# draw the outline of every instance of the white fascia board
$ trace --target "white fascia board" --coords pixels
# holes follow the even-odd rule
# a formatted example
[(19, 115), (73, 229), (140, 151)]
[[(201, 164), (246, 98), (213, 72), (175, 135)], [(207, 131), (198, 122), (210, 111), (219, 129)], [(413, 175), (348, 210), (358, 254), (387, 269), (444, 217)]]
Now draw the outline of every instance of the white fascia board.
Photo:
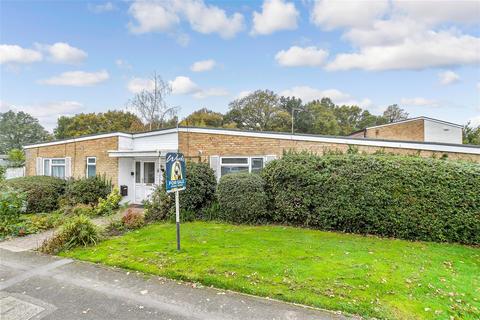
[(352, 145), (368, 146), (392, 148), (412, 149), (441, 152), (448, 152), (474, 154), (480, 154), (480, 148), (472, 147), (448, 145), (442, 144), (424, 143), (401, 141), (372, 140), (361, 138), (350, 138), (348, 139), (336, 137), (298, 135), (275, 133), (266, 133), (242, 131), (215, 129), (193, 128), (179, 128), (179, 131), (184, 132), (202, 133), (239, 136), (266, 138), (288, 140), (333, 143)]
[(177, 128), (173, 128), (171, 129), (167, 129), (163, 130), (155, 131), (140, 133), (133, 134), (132, 136), (134, 139), (137, 138), (152, 136), (159, 135), (167, 134), (172, 133), (178, 132), (178, 130)]
[(121, 137), (119, 136), (131, 138), (133, 136), (130, 134), (118, 132), (117, 132), (115, 133), (109, 133), (90, 136), (81, 137), (62, 140), (55, 141), (36, 144), (24, 146), (23, 149), (27, 149), (32, 148), (48, 146), (63, 144), (77, 142), (89, 140), (93, 140), (97, 139), (113, 137)]

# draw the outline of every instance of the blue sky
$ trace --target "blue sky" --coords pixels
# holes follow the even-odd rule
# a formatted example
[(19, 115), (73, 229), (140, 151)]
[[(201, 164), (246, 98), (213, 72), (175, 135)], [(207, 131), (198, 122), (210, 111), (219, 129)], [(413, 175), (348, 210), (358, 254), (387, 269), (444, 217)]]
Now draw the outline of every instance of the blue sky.
[(123, 109), (135, 92), (150, 85), (149, 79), (155, 71), (172, 84), (173, 92), (167, 102), (180, 107), (179, 116), (184, 117), (201, 106), (225, 113), (231, 100), (257, 89), (270, 89), (282, 94), (299, 96), (306, 101), (328, 95), (338, 104), (357, 104), (379, 115), (388, 104), (398, 103), (413, 116), (423, 115), (463, 124), (470, 120), (480, 125), (480, 1), (414, 1), (392, 0), (357, 1), (289, 1), (283, 0), (239, 1), (166, 0), (162, 1), (1, 1), (0, 6), (1, 110), (24, 110), (39, 118), (42, 124), (51, 131), (58, 116), (86, 112), (98, 112), (110, 109)]

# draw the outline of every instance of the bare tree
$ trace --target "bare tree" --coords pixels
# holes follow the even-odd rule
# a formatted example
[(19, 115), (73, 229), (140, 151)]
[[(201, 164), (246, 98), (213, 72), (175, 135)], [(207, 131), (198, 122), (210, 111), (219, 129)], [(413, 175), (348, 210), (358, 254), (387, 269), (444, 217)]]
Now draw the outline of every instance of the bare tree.
[(149, 130), (161, 128), (170, 120), (176, 117), (178, 107), (174, 106), (169, 106), (166, 101), (166, 97), (171, 94), (172, 89), (169, 83), (165, 81), (155, 73), (152, 79), (152, 88), (144, 89), (140, 93), (135, 94), (134, 98), (129, 101), (129, 105), (133, 108), (146, 123), (149, 127)]
[(391, 123), (399, 121), (408, 119), (409, 115), (404, 109), (400, 108), (397, 104), (393, 104), (393, 105), (388, 106), (386, 110), (383, 113), (383, 117), (388, 121), (386, 122)]

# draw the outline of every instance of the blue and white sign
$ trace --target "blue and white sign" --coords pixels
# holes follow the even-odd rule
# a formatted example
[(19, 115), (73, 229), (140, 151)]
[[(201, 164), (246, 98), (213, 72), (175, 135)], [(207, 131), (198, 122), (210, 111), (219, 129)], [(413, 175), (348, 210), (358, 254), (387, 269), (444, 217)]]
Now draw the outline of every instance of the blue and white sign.
[(166, 153), (166, 192), (174, 192), (184, 190), (186, 187), (186, 168), (184, 155), (181, 153)]

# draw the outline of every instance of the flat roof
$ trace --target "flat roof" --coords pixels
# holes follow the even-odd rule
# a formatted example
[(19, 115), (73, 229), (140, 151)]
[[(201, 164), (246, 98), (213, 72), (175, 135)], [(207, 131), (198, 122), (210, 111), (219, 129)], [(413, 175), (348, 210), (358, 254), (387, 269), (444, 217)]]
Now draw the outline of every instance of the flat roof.
[(370, 146), (393, 148), (397, 148), (416, 149), (443, 152), (451, 152), (480, 154), (480, 146), (475, 145), (444, 143), (407, 141), (352, 137), (346, 136), (335, 136), (295, 133), (293, 134), (286, 132), (254, 131), (237, 129), (219, 128), (197, 127), (181, 126), (177, 128), (169, 128), (137, 133), (115, 132), (83, 136), (69, 139), (60, 140), (24, 146), (24, 149), (26, 149), (88, 140), (112, 137), (124, 137), (133, 139), (137, 138), (181, 132), (187, 132), (211, 134), (217, 134), (256, 137), (287, 140), (310, 141), (330, 143), (348, 144)]

